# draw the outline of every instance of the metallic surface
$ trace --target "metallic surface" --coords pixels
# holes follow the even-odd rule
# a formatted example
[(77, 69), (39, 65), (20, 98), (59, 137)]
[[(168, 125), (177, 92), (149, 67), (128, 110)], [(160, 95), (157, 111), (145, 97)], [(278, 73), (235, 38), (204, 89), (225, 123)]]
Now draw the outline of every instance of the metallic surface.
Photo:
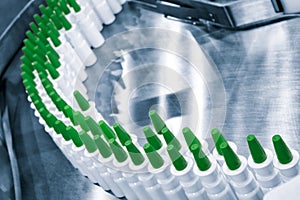
[[(211, 59), (221, 75), (225, 87), (226, 97), (224, 101), (227, 107), (225, 111), (220, 110), (220, 112), (225, 112), (226, 116), (224, 126), (220, 126), (226, 137), (238, 143), (241, 154), (248, 155), (248, 150), (246, 144), (245, 138), (249, 133), (255, 133), (265, 146), (271, 148), (271, 136), (277, 133), (282, 135), (292, 147), (300, 150), (299, 144), (300, 139), (297, 133), (299, 117), (297, 117), (298, 107), (297, 109), (299, 92), (297, 84), (300, 80), (297, 75), (299, 71), (297, 67), (299, 48), (299, 42), (300, 19), (296, 18), (253, 29), (241, 31), (234, 31), (212, 28), (214, 27), (199, 27), (172, 21), (165, 19), (162, 15), (143, 10), (137, 9), (133, 6), (127, 6), (123, 12), (119, 15), (116, 22), (111, 26), (106, 28), (103, 33), (107, 38), (117, 33), (139, 28), (152, 27), (158, 27), (173, 30), (194, 37), (210, 61)], [(89, 95), (93, 100), (95, 94), (98, 99), (95, 99), (98, 110), (101, 106), (99, 101), (104, 101), (111, 103), (111, 94), (104, 93), (114, 89), (111, 85), (107, 87), (98, 88), (94, 95), (93, 91)], [(147, 100), (143, 99), (146, 95), (142, 94), (141, 101), (149, 104), (145, 108), (146, 110), (153, 104), (151, 97)], [(208, 117), (211, 110), (209, 107), (204, 107), (201, 114)], [(166, 107), (176, 107), (176, 101), (173, 100), (168, 102)], [(169, 113), (164, 113), (168, 118), (172, 118), (176, 110), (169, 111)], [(127, 110), (127, 117), (135, 118), (130, 109)], [(209, 97), (208, 92), (201, 97), (196, 97), (204, 100)], [(141, 117), (144, 121), (139, 124), (144, 125), (148, 123), (145, 116)], [(92, 79), (92, 84), (99, 84), (98, 79)], [(137, 55), (141, 60), (141, 55), (148, 55), (144, 52)], [(103, 52), (106, 50), (101, 48), (94, 52)], [(109, 77), (104, 75), (99, 74), (99, 77)], [(121, 104), (122, 99), (116, 100)], [(134, 63), (142, 62), (138, 60)], [(134, 99), (136, 104), (138, 99)], [(118, 106), (113, 104), (113, 108)], [(146, 113), (142, 109), (141, 113)], [(103, 69), (98, 68), (99, 72)], [(111, 118), (106, 117), (107, 121)], [(88, 79), (86, 84), (90, 83)]]
[[(243, 31), (232, 31), (210, 27), (198, 27), (165, 19), (162, 15), (139, 9), (126, 5), (124, 11), (118, 15), (115, 23), (104, 29), (103, 33), (106, 38), (121, 32), (140, 27), (158, 27), (188, 34), (197, 41), (204, 52), (217, 68), (223, 81), (226, 97), (224, 101), (226, 105), (224, 126), (220, 127), (227, 138), (237, 143), (239, 153), (248, 156), (248, 151), (245, 138), (247, 134), (254, 133), (264, 146), (272, 149), (271, 138), (273, 134), (281, 134), (290, 146), (300, 152), (300, 137), (299, 133), (300, 115), (300, 70), (298, 66), (300, 62), (300, 19), (297, 18)], [(19, 60), (21, 53), (17, 53), (1, 80), (1, 105), (5, 101), (8, 106), (14, 144), (14, 148), (20, 169), (22, 197), (28, 199), (114, 199), (80, 175), (78, 171), (74, 169), (54, 144), (33, 115), (33, 111), (30, 109), (20, 77)], [(179, 114), (170, 109), (162, 108), (168, 111), (164, 116), (170, 120)], [(166, 100), (171, 99), (163, 105), (169, 106), (172, 102), (176, 102), (172, 96), (164, 94)], [(144, 99), (139, 100), (132, 98), (137, 102), (152, 104), (151, 100)], [(133, 53), (126, 56), (125, 60), (141, 55)], [(178, 96), (185, 95), (185, 88), (181, 88), (182, 94), (176, 90)], [(209, 116), (209, 107), (200, 115)], [(106, 91), (103, 87), (101, 91), (102, 98)], [(144, 125), (147, 121), (137, 122), (138, 125)], [(105, 56), (99, 54), (99, 59), (106, 59)], [(98, 85), (99, 76), (94, 83)], [(207, 98), (206, 94), (198, 98)], [(116, 78), (119, 74), (112, 73)], [(94, 94), (88, 93), (93, 98)], [(100, 49), (95, 51), (105, 51)], [(125, 116), (129, 117), (130, 113)]]
[(39, 12), (37, 7), (45, 0), (1, 0), (0, 5), (0, 16), (1, 14), (0, 23), (0, 78), (3, 74), (3, 72), (8, 68), (6, 68), (12, 60), (11, 60), (21, 47), (23, 43), (22, 42), (25, 37), (25, 33), (29, 28), (29, 23), (32, 22), (34, 14)]
[(161, 13), (168, 17), (170, 16), (176, 18), (181, 21), (188, 21), (196, 24), (201, 23), (210, 23), (219, 26), (234, 29), (238, 29), (256, 26), (258, 24), (265, 23), (269, 23), (275, 19), (279, 19), (283, 17), (282, 13), (276, 13), (272, 3), (270, 0), (253, 0), (255, 1), (241, 0), (237, 1), (233, 0), (219, 0), (215, 1), (205, 0), (190, 0), (186, 1), (178, 0), (168, 0), (164, 1), (146, 0), (132, 0), (132, 2), (137, 4), (144, 8), (148, 9), (155, 12)]
[(95, 50), (98, 56), (106, 59), (99, 59), (95, 65), (87, 70), (89, 77), (86, 84), (90, 94), (90, 99), (94, 100), (99, 111), (106, 120), (111, 124), (116, 121), (124, 125), (129, 132), (134, 133), (140, 140), (142, 146), (145, 143), (142, 128), (146, 125), (150, 125), (148, 114), (151, 109), (156, 109), (166, 119), (171, 119), (165, 123), (175, 132), (179, 139), (183, 139), (182, 134), (178, 134), (184, 126), (188, 126), (199, 133), (199, 136), (205, 137), (213, 127), (222, 126), (225, 118), (225, 95), (223, 83), (217, 70), (200, 48), (197, 42), (191, 36), (160, 28), (148, 28), (136, 27), (135, 29), (115, 35), (107, 40), (105, 44), (99, 49)]

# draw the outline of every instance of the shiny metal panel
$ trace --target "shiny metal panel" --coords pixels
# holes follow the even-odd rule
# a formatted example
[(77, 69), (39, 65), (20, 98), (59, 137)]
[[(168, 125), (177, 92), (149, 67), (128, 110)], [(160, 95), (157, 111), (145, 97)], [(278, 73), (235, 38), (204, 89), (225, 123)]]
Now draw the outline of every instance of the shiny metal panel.
[[(94, 94), (92, 97), (96, 103), (98, 110), (108, 122), (113, 123), (117, 121), (124, 125), (129, 131), (137, 136), (144, 144), (142, 128), (146, 125), (150, 125), (148, 113), (151, 109), (155, 109), (161, 113), (164, 118), (172, 120), (166, 123), (173, 128), (174, 132), (179, 133), (184, 126), (188, 126), (200, 134), (200, 136), (205, 136), (214, 126), (222, 126), (225, 116), (224, 112), (225, 108), (225, 94), (223, 84), (216, 68), (207, 58), (195, 40), (187, 35), (161, 28), (145, 28), (143, 29), (136, 29), (116, 35), (106, 41), (105, 45), (100, 49), (95, 51), (99, 57), (111, 58), (111, 62), (99, 59), (98, 63), (92, 67), (88, 69), (89, 78), (86, 82), (90, 94)], [(181, 140), (182, 134), (176, 134)], [(120, 52), (114, 55), (111, 55), (115, 52)], [(97, 85), (95, 81), (98, 77)], [(96, 89), (92, 86), (97, 86)]]
[[(238, 143), (241, 154), (248, 155), (248, 151), (245, 138), (250, 133), (256, 134), (263, 144), (272, 149), (271, 136), (277, 133), (282, 134), (289, 144), (299, 150), (299, 137), (297, 133), (298, 111), (298, 99), (297, 81), (299, 81), (297, 66), (298, 58), (298, 41), (300, 22), (298, 18), (280, 22), (254, 29), (236, 32), (228, 30), (216, 29), (212, 27), (199, 27), (168, 20), (162, 16), (148, 11), (137, 9), (131, 6), (127, 6), (124, 12), (119, 15), (115, 24), (105, 29), (103, 33), (107, 38), (117, 33), (147, 27), (156, 27), (173, 30), (193, 38), (197, 41), (207, 57), (220, 72), (223, 82), (226, 96), (224, 100), (226, 109), (218, 111), (226, 114), (224, 125), (216, 125), (222, 129), (227, 138)], [(122, 118), (118, 116), (118, 105), (123, 105), (122, 98), (112, 102), (112, 93), (107, 91), (117, 92), (126, 90), (126, 80), (115, 90), (113, 85), (108, 81), (121, 75), (121, 70), (117, 76), (111, 76), (98, 74), (91, 68), (87, 70), (90, 76), (99, 76), (86, 81), (86, 85), (95, 84), (98, 89), (90, 92), (89, 96), (96, 101), (97, 109), (101, 111), (104, 102), (108, 102), (105, 109), (114, 108), (114, 111), (104, 111), (113, 115), (104, 117), (112, 124), (117, 117), (132, 133), (141, 134), (139, 129), (133, 129), (126, 121), (126, 117), (134, 120), (137, 127), (148, 124), (150, 119), (145, 116), (146, 111), (159, 101), (151, 95), (154, 89), (150, 87), (147, 92), (140, 88), (132, 96), (132, 100), (128, 105), (127, 109), (122, 108)], [(169, 99), (157, 110), (164, 109), (163, 115), (169, 122), (181, 113), (176, 109), (178, 102), (164, 93), (161, 94), (164, 100)], [(138, 54), (132, 53), (127, 55), (122, 62), (136, 64), (146, 62), (156, 55), (142, 51)], [(95, 51), (101, 59), (112, 59), (104, 53), (109, 49), (101, 48)], [(199, 115), (210, 117), (211, 107), (205, 106)], [(203, 100), (209, 99), (209, 93), (205, 92), (196, 97)], [(191, 116), (181, 126), (190, 125), (193, 120)], [(180, 97), (179, 91), (186, 91), (183, 87), (179, 90), (172, 93)], [(104, 88), (98, 85), (105, 82), (109, 87)], [(139, 112), (135, 112), (136, 107), (146, 109)], [(160, 78), (167, 78), (168, 74), (162, 73)], [(204, 136), (209, 135), (200, 131), (198, 134)], [(104, 70), (99, 65), (96, 70)], [(170, 39), (170, 43), (178, 43), (175, 41)], [(116, 78), (115, 83), (122, 79)], [(110, 71), (108, 66), (106, 73)], [(181, 136), (180, 132), (175, 133)]]
[(233, 1), (228, 7), (228, 9), (231, 14), (233, 20), (236, 27), (239, 27), (260, 22), (269, 21), (275, 18), (281, 17), (283, 15), (281, 14), (276, 13), (271, 1), (269, 0), (261, 0), (251, 1), (245, 0), (241, 0), (239, 1)]
[[(177, 18), (177, 20), (193, 23), (210, 23), (218, 26), (235, 29), (239, 29), (254, 26), (258, 24), (267, 23), (272, 21), (283, 17), (282, 13), (277, 13), (273, 5), (272, 1), (268, 0), (253, 0), (255, 1), (241, 0), (238, 1), (234, 0), (218, 0), (214, 1), (206, 0), (193, 0), (183, 1), (179, 0), (173, 1), (168, 0), (166, 1), (142, 0), (130, 0), (134, 3), (142, 7), (156, 12), (161, 13), (170, 18)], [(172, 1), (172, 4), (168, 3)]]

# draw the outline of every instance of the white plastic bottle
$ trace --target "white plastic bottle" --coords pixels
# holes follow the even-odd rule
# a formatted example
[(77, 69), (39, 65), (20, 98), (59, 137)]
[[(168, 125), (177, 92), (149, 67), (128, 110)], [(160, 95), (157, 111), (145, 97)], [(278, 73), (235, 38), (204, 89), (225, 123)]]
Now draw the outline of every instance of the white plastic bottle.
[(298, 152), (294, 150), (289, 148), (283, 140), (280, 135), (274, 135), (272, 138), (273, 144), (275, 149), (276, 155), (273, 160), (273, 162), (274, 166), (278, 169), (281, 175), (282, 181), (286, 182), (290, 180), (299, 174), (299, 154)]
[[(103, 28), (101, 19), (98, 16), (94, 8), (93, 4), (91, 0), (79, 0), (79, 2), (82, 14), (83, 14), (88, 18), (89, 18), (91, 23), (92, 21), (95, 25), (98, 32), (102, 30)], [(78, 12), (77, 12), (78, 14), (80, 13)], [(81, 18), (82, 20), (82, 17)]]
[(122, 8), (122, 7), (119, 1), (117, 0), (107, 0), (108, 3), (110, 7), (114, 14), (116, 14), (120, 12), (121, 12)]
[[(195, 199), (199, 199), (208, 200), (208, 197), (199, 179), (199, 177), (195, 176), (194, 172), (193, 171), (193, 166), (194, 164), (192, 159), (191, 158), (185, 159), (173, 145), (169, 145), (167, 148), (168, 152), (173, 164), (170, 169), (173, 176), (177, 177), (187, 197), (191, 200)], [(197, 196), (195, 195), (197, 192)]]
[(237, 152), (237, 148), (236, 144), (230, 141), (227, 141), (221, 133), (217, 128), (213, 129), (212, 128), (211, 134), (215, 144), (215, 147), (212, 154), (219, 164), (221, 166), (223, 166), (224, 162), (224, 159), (223, 154), (221, 150), (220, 146), (223, 142), (227, 142), (233, 150), (235, 152)]
[(201, 181), (210, 200), (222, 200), (226, 199), (235, 200), (237, 199), (235, 195), (227, 181), (220, 170), (220, 168), (217, 162), (213, 156), (207, 156), (202, 150), (198, 144), (194, 144), (191, 146), (191, 150), (194, 156), (196, 163), (193, 170), (196, 175), (198, 176)]
[(136, 195), (133, 191), (128, 184), (125, 177), (123, 176), (122, 171), (124, 171), (128, 170), (128, 165), (130, 161), (130, 159), (127, 154), (124, 150), (114, 138), (112, 138), (108, 140), (109, 144), (115, 157), (116, 158), (112, 161), (113, 167), (108, 169), (108, 172), (110, 172), (112, 177), (114, 181), (124, 193), (126, 198), (130, 200), (137, 199), (138, 199)]
[(156, 177), (157, 181), (161, 186), (167, 198), (174, 200), (183, 200), (187, 199), (187, 197), (184, 191), (177, 178), (177, 177), (173, 176), (170, 170), (170, 165), (166, 164), (162, 157), (158, 155), (154, 148), (149, 144), (145, 144), (147, 145), (144, 145), (144, 149), (150, 161), (151, 165), (149, 165), (148, 170)]
[(245, 157), (241, 156), (237, 156), (235, 152), (232, 149), (227, 142), (223, 142), (220, 146), (223, 153), (223, 155), (225, 159), (225, 163), (224, 163), (222, 168), (225, 175), (229, 178), (231, 186), (232, 186), (239, 200), (260, 200), (262, 199), (264, 194), (258, 184), (255, 180), (251, 172), (248, 170), (247, 165), (247, 161)]
[(116, 197), (120, 198), (125, 196), (124, 192), (121, 190), (117, 183), (114, 182), (111, 175), (108, 170), (109, 167), (112, 167), (112, 162), (114, 158), (112, 155), (112, 151), (108, 145), (104, 140), (100, 134), (96, 134), (93, 139), (99, 151), (99, 155), (94, 158), (94, 165), (96, 166), (96, 170), (98, 171), (100, 176), (104, 179), (107, 184)]
[(107, 0), (92, 0), (95, 9), (102, 22), (107, 25), (108, 25), (114, 22), (116, 18), (115, 17), (112, 10), (107, 2)]
[(265, 193), (276, 187), (280, 184), (281, 184), (281, 180), (277, 169), (274, 167), (273, 162), (273, 153), (268, 149), (262, 147), (254, 135), (247, 135), (247, 140), (251, 155), (248, 158), (248, 163), (249, 167), (253, 169), (255, 173), (256, 178), (262, 189)]

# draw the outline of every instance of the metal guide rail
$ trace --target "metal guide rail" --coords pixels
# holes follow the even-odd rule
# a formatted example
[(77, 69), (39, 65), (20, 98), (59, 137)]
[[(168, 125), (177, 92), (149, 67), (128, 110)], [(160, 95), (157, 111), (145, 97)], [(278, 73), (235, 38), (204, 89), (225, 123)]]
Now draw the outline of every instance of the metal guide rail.
[(185, 1), (181, 0), (166, 0), (162, 1), (158, 0), (131, 0), (130, 2), (137, 4), (146, 9), (163, 14), (168, 18), (194, 24), (205, 24), (209, 23), (221, 27), (233, 29), (242, 29), (256, 26), (272, 22), (290, 16), (285, 14), (296, 13), (300, 5), (291, 1), (261, 0), (248, 1), (246, 0), (233, 1), (225, 0), (216, 1), (198, 0), (189, 0)]

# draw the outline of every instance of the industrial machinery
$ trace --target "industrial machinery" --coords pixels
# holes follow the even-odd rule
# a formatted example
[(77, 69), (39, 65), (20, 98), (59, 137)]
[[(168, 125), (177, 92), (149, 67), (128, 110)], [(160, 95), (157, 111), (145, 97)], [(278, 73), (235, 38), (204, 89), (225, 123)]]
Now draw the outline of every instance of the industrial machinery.
[(298, 16), (300, 5), (297, 0), (216, 0), (212, 1), (202, 0), (131, 0), (127, 2), (122, 0), (37, 0), (19, 2), (9, 1), (0, 3), (2, 12), (0, 44), (1, 109), (0, 144), (1, 157), (0, 162), (0, 199), (216, 199), (282, 199), (284, 191), (288, 191), (287, 199), (298, 199), (296, 194), (299, 183), (299, 107), (298, 66), (300, 20)]

